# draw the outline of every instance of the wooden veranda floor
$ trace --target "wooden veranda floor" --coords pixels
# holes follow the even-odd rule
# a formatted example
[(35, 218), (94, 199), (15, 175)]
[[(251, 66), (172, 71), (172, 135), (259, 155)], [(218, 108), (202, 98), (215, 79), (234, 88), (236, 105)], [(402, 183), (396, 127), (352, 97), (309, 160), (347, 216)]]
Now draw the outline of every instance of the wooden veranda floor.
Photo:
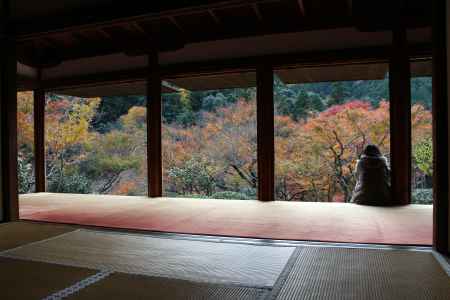
[(56, 222), (107, 227), (182, 233), (277, 239), (341, 242), (416, 245), (432, 245), (432, 205), (411, 205), (399, 207), (373, 207), (344, 203), (269, 202), (265, 203), (258, 201), (173, 198), (154, 198), (123, 196), (86, 195), (40, 193), (20, 195), (20, 218), (26, 220)]

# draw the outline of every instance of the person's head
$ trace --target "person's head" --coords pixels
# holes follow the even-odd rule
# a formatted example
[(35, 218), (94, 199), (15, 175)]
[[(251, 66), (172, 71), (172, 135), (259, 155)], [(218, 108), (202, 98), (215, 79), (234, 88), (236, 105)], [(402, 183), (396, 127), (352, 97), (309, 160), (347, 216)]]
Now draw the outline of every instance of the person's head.
[(368, 144), (364, 149), (363, 151), (363, 155), (377, 157), (382, 155), (381, 152), (377, 146), (372, 144)]

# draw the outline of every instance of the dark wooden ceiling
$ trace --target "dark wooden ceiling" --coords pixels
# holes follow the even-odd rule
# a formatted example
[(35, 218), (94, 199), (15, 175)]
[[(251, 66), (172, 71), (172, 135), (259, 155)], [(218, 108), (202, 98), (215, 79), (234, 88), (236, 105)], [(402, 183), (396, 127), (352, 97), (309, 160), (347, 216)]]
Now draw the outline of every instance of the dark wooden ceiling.
[[(398, 14), (390, 13), (398, 10), (392, 9), (392, 2), (387, 0), (374, 1), (368, 4), (369, 10), (358, 4), (364, 0), (149, 1), (150, 4), (142, 4), (132, 0), (122, 3), (122, 11), (119, 6), (110, 6), (109, 9), (101, 5), (88, 12), (73, 8), (69, 15), (59, 10), (57, 16), (33, 16), (18, 18), (15, 25), (17, 35), (18, 59), (22, 63), (37, 67), (55, 66), (63, 61), (122, 52), (130, 55), (139, 55), (156, 50), (156, 51), (173, 51), (190, 43), (260, 35), (359, 26), (366, 30), (386, 29)], [(401, 1), (406, 27), (422, 27), (431, 24), (431, 7), (426, 1)], [(384, 9), (385, 13), (380, 15), (374, 15)], [(128, 3), (125, 9), (123, 3)], [(108, 1), (99, 1), (106, 4)]]

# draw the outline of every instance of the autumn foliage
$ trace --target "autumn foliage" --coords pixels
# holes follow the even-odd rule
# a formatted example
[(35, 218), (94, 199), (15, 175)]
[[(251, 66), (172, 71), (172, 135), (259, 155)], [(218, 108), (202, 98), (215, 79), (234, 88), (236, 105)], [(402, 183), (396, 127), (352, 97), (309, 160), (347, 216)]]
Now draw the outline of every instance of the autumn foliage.
[[(162, 130), (163, 164), (163, 186), (165, 195), (216, 198), (256, 199), (258, 179), (257, 158), (256, 104), (254, 92), (250, 91), (242, 94), (234, 94), (232, 102), (222, 94), (202, 94), (201, 102), (187, 92), (176, 98), (166, 98), (167, 104)], [(275, 118), (275, 185), (277, 199), (287, 201), (322, 201), (349, 202), (355, 182), (355, 163), (367, 143), (377, 144), (389, 159), (390, 138), (389, 133), (389, 101), (383, 100), (374, 105), (371, 101), (348, 99), (329, 103), (305, 102), (295, 108), (296, 116), (281, 112), (285, 109), (288, 113), (292, 108), (279, 106)], [(136, 195), (147, 194), (146, 129), (146, 108), (141, 105), (133, 105), (106, 130), (97, 130), (94, 125), (102, 99), (85, 99), (47, 95), (45, 126), (48, 191), (67, 192)], [(432, 176), (431, 113), (422, 104), (412, 105), (413, 150), (413, 177), (424, 184)], [(21, 172), (21, 192), (32, 192), (33, 144), (32, 93), (20, 93), (18, 115), (19, 168)], [(298, 97), (309, 96), (305, 92)], [(223, 104), (210, 105), (216, 101)]]

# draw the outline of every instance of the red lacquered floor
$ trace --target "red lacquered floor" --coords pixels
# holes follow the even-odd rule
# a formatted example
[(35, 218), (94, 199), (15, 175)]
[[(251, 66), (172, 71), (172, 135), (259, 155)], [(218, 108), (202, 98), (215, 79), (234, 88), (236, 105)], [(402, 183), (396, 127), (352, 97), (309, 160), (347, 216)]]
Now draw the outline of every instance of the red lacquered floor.
[(171, 198), (154, 198), (123, 196), (84, 195), (40, 193), (20, 196), (20, 218), (27, 220), (55, 222), (109, 227), (183, 233), (278, 239), (342, 242), (418, 245), (432, 245), (432, 205), (411, 205), (400, 207), (373, 207), (344, 203), (271, 202), (267, 203), (250, 200), (226, 200)]

